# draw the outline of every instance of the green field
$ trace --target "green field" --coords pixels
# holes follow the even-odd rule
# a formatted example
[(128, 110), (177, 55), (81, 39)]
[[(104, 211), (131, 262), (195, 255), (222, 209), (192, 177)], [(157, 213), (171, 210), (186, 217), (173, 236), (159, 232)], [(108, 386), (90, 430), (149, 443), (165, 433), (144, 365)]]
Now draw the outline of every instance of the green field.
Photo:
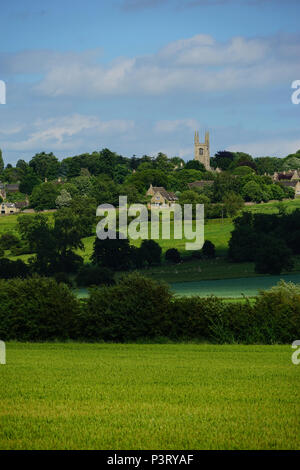
[[(144, 270), (140, 270), (142, 274), (159, 281), (162, 280), (169, 283), (195, 282), (204, 280), (233, 279), (239, 279), (249, 277), (258, 277), (254, 270), (254, 263), (231, 263), (225, 258), (231, 233), (234, 227), (231, 219), (214, 219), (206, 221), (204, 229), (204, 238), (213, 242), (216, 248), (217, 259), (211, 260), (195, 260), (191, 258), (192, 251), (185, 251), (185, 244), (187, 240), (159, 240), (163, 253), (169, 248), (173, 247), (179, 250), (185, 261), (184, 263), (177, 265), (168, 264), (163, 262), (161, 266), (155, 266)], [(278, 213), (277, 206), (278, 202), (270, 202), (272, 203), (257, 204), (250, 206), (245, 206), (245, 209), (255, 212), (268, 213)], [(6, 231), (17, 231), (17, 216), (12, 216), (0, 217), (0, 234)], [(84, 250), (78, 250), (78, 254), (83, 257), (85, 262), (90, 262), (95, 236), (83, 238)], [(287, 207), (288, 212), (300, 207), (300, 198), (294, 200), (284, 201), (282, 204)], [(294, 257), (294, 265), (293, 273), (300, 272), (300, 257)], [(15, 260), (19, 258), (25, 261), (32, 255), (24, 255), (16, 257), (10, 256), (10, 252), (6, 252), (5, 256)], [(139, 246), (141, 240), (131, 242)], [(51, 212), (47, 217), (54, 217)], [(171, 233), (174, 228), (171, 224)], [(123, 273), (117, 273), (117, 277)]]
[(300, 367), (291, 363), (291, 346), (259, 346), (187, 344), (139, 345), (56, 343), (7, 343), (7, 365), (0, 365), (0, 449), (7, 449), (300, 449), (300, 412), (299, 391)]

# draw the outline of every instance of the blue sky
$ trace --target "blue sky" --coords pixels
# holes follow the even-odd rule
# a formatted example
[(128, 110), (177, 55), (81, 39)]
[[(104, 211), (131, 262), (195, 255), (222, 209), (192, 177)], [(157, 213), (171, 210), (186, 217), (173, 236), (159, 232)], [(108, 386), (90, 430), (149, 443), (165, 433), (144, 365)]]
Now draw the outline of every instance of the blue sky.
[(196, 128), (202, 136), (207, 128), (210, 132), (212, 153), (225, 149), (245, 151), (255, 156), (284, 156), (300, 148), (299, 120), (300, 107), (291, 103), (291, 82), (300, 78), (300, 35), (299, 24), (300, 2), (296, 0), (112, 0), (93, 1), (64, 0), (56, 1), (17, 0), (1, 5), (0, 54), (0, 79), (7, 83), (7, 103), (0, 106), (0, 145), (6, 163), (14, 163), (20, 158), (28, 160), (38, 151), (52, 151), (60, 158), (107, 147), (125, 156), (155, 154), (161, 150), (171, 156), (179, 155), (186, 160), (193, 158), (193, 136)]

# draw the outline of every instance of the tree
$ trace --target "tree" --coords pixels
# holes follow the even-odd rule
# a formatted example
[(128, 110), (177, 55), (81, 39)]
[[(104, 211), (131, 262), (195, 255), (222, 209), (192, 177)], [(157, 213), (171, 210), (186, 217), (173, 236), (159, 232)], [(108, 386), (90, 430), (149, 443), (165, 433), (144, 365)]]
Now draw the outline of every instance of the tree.
[(22, 260), (18, 260), (14, 261), (4, 258), (0, 258), (0, 278), (3, 279), (24, 278), (28, 276), (29, 274), (29, 269), (28, 265), (23, 262)]
[(45, 215), (25, 216), (18, 217), (18, 228), (23, 240), (28, 243), (32, 253), (35, 253), (35, 258), (31, 259), (32, 269), (38, 273), (48, 275), (55, 272), (76, 272), (82, 262), (82, 258), (75, 254), (73, 250), (83, 249), (83, 245), (81, 241), (82, 235), (80, 227), (78, 227), (76, 215), (69, 209), (62, 209), (54, 215), (54, 226), (51, 225)]
[(55, 202), (56, 202), (56, 206), (59, 208), (66, 207), (70, 206), (72, 199), (72, 197), (69, 192), (64, 189), (62, 189), (61, 193), (58, 195)]
[(235, 156), (233, 152), (227, 151), (218, 151), (212, 160), (213, 167), (217, 167), (224, 171), (225, 170), (227, 170), (233, 161)]
[(205, 240), (205, 241), (202, 248), (202, 254), (204, 258), (209, 258), (207, 259), (215, 258), (215, 246), (211, 241), (207, 240)]
[(44, 179), (46, 178), (52, 180), (57, 178), (59, 172), (60, 164), (57, 158), (53, 154), (52, 152), (48, 154), (43, 152), (37, 154), (30, 160), (29, 164), (39, 178)]
[(149, 264), (147, 265), (160, 264), (161, 262), (161, 258), (162, 250), (159, 244), (153, 240), (149, 239), (151, 240), (143, 240), (140, 249), (143, 259)]
[(5, 250), (9, 250), (15, 246), (20, 244), (20, 240), (14, 233), (10, 232), (6, 232), (2, 234), (0, 238), (0, 246)]
[(200, 171), (205, 172), (205, 167), (200, 161), (196, 160), (191, 160), (187, 162), (185, 166), (185, 169), (192, 169)]
[(22, 174), (20, 180), (20, 192), (29, 195), (32, 193), (34, 187), (40, 185), (42, 182), (40, 178), (35, 174), (33, 169), (31, 167), (25, 168), (27, 169), (22, 170)]
[(242, 195), (246, 201), (250, 201), (261, 202), (263, 198), (263, 194), (262, 190), (260, 186), (257, 182), (253, 181), (250, 181), (244, 185), (242, 189)]
[(166, 260), (171, 262), (177, 264), (181, 262), (181, 257), (179, 251), (175, 248), (170, 248), (172, 249), (168, 249), (165, 254), (165, 258)]
[(229, 241), (229, 245), (228, 256), (232, 261), (237, 262), (253, 261), (256, 247), (256, 241), (257, 237), (254, 228), (254, 217), (252, 213), (248, 212), (243, 212), (241, 216), (237, 217), (234, 221), (235, 227), (231, 234), (231, 237)]
[(272, 198), (280, 201), (281, 200), (283, 199), (285, 194), (284, 193), (284, 189), (278, 184), (274, 184), (270, 186), (270, 189), (272, 194)]
[(287, 246), (284, 240), (280, 239), (270, 236), (265, 235), (260, 238), (258, 246), (256, 251), (254, 260), (255, 262), (255, 272), (263, 274), (280, 274), (283, 270), (290, 271), (293, 266), (292, 256), (292, 252)]
[(192, 190), (186, 190), (181, 193), (179, 197), (179, 203), (182, 204), (195, 204), (199, 203), (199, 195), (196, 191)]
[(241, 210), (244, 205), (244, 203), (243, 199), (240, 195), (235, 193), (232, 191), (225, 194), (223, 200), (226, 213), (229, 217), (233, 217), (237, 214), (239, 210)]
[(259, 157), (254, 159), (255, 165), (256, 163), (257, 173), (261, 175), (262, 175), (266, 173), (271, 175), (275, 173), (277, 170), (277, 172), (282, 170), (283, 159), (282, 158), (272, 157), (267, 156), (265, 157)]
[(114, 285), (114, 275), (113, 271), (107, 268), (93, 265), (83, 265), (80, 269), (76, 278), (76, 284), (80, 287), (86, 287), (94, 285), (94, 286), (105, 285)]
[(115, 270), (123, 270), (128, 269), (132, 264), (132, 254), (128, 239), (112, 239), (108, 238), (101, 240), (97, 236), (94, 243), (93, 252), (91, 258), (92, 263), (96, 265), (109, 268)]
[(34, 187), (30, 199), (30, 205), (35, 209), (39, 211), (41, 210), (54, 209), (56, 208), (56, 199), (59, 194), (59, 185), (56, 185), (50, 182), (46, 182)]
[(55, 259), (55, 245), (56, 241), (53, 235), (53, 232), (48, 224), (48, 220), (45, 215), (37, 214), (38, 215), (22, 216), (18, 216), (18, 229), (23, 241), (28, 243), (31, 253), (35, 253), (35, 257), (31, 258), (30, 261), (33, 271), (34, 271), (47, 275), (53, 271), (53, 263)]

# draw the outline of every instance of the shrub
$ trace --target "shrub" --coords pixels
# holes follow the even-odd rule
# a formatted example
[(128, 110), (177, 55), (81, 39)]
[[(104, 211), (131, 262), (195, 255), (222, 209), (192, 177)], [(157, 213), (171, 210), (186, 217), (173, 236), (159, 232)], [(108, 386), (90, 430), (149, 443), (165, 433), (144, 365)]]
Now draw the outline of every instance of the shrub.
[(14, 247), (20, 245), (20, 239), (15, 235), (13, 233), (7, 232), (8, 233), (3, 233), (0, 238), (0, 245), (3, 250), (9, 250)]
[(300, 338), (300, 286), (292, 283), (287, 283), (281, 280), (278, 284), (269, 290), (260, 292), (254, 307), (255, 315), (255, 319), (257, 327), (257, 333), (259, 337), (259, 341), (265, 343), (290, 343), (295, 339)]
[(28, 341), (56, 339), (64, 339), (75, 336), (76, 321), (79, 311), (79, 303), (69, 288), (64, 284), (59, 284), (53, 279), (34, 276), (26, 279), (0, 280), (0, 336), (3, 341), (7, 340), (16, 339), (22, 341)]
[(167, 285), (143, 277), (136, 273), (133, 273), (121, 279), (115, 286), (98, 288), (92, 289), (84, 311), (81, 316), (83, 337), (91, 339), (101, 339), (111, 341), (119, 341), (136, 340), (139, 338), (151, 338), (165, 335), (167, 331), (166, 328), (167, 317), (170, 306), (171, 294)]

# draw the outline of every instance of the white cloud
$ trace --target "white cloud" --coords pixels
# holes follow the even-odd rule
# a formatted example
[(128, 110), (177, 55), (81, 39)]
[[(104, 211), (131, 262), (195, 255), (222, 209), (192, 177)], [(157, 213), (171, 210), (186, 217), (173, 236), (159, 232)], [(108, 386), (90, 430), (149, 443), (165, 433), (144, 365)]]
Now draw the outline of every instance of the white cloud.
[(4, 73), (19, 74), (35, 74), (43, 77), (34, 82), (34, 90), (38, 93), (49, 97), (74, 96), (79, 100), (84, 97), (92, 97), (105, 95), (148, 94), (203, 92), (233, 91), (239, 89), (257, 88), (289, 83), (300, 75), (300, 36), (279, 35), (253, 39), (237, 36), (225, 42), (218, 41), (209, 35), (198, 34), (193, 37), (174, 41), (168, 44), (155, 54), (137, 57), (120, 57), (108, 64), (99, 63), (100, 50), (90, 50), (78, 53), (62, 53), (47, 51), (27, 51), (13, 55), (0, 56), (1, 69)]
[(47, 119), (39, 119), (34, 122), (33, 125), (28, 127), (26, 137), (21, 140), (16, 141), (7, 141), (2, 143), (4, 148), (8, 150), (25, 151), (46, 148), (51, 148), (55, 150), (66, 150), (70, 148), (74, 148), (75, 143), (80, 144), (82, 139), (89, 136), (96, 137), (101, 137), (116, 133), (120, 134), (128, 132), (134, 128), (134, 121), (118, 120), (102, 121), (98, 118), (94, 116), (89, 116), (77, 114), (67, 116)]

